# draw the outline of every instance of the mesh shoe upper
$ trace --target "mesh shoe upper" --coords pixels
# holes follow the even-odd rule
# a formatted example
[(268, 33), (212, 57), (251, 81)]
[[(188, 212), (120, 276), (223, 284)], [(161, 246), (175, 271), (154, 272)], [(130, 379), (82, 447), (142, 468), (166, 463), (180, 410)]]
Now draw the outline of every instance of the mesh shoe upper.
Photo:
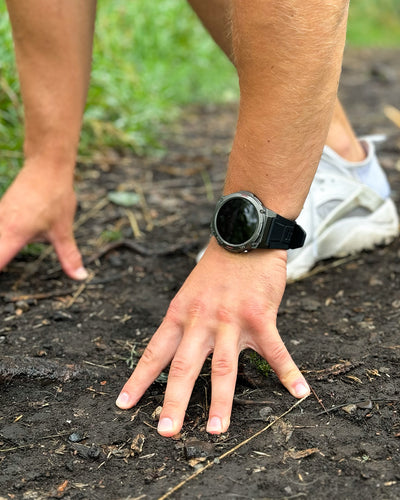
[(347, 162), (330, 148), (325, 146), (318, 168), (302, 211), (297, 220), (307, 234), (304, 248), (288, 251), (288, 279), (294, 279), (303, 275), (319, 260), (361, 251), (394, 238), (398, 233), (398, 223), (397, 212), (390, 197), (390, 187), (385, 174), (378, 163), (373, 142), (365, 138), (362, 142), (367, 154), (366, 159), (358, 163)]

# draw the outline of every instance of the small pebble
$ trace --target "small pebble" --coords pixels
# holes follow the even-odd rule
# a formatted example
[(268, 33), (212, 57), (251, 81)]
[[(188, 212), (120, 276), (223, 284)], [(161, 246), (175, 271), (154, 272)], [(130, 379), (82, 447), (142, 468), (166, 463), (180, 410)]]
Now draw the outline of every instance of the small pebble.
[(186, 441), (184, 448), (185, 456), (188, 460), (195, 458), (204, 458), (213, 457), (215, 453), (215, 446), (212, 442), (207, 442), (196, 439), (191, 439)]
[(350, 404), (343, 407), (342, 410), (351, 415), (355, 413), (357, 409), (357, 405), (353, 404)]
[(68, 438), (70, 442), (76, 443), (81, 441), (85, 439), (85, 436), (82, 434), (78, 432), (73, 432)]
[(50, 317), (55, 321), (68, 321), (72, 319), (72, 316), (64, 311), (56, 311), (52, 313)]
[(259, 412), (260, 417), (264, 420), (272, 414), (272, 408), (267, 406), (260, 409)]
[(30, 308), (27, 302), (23, 300), (20, 300), (16, 302), (16, 308), (20, 309), (24, 312), (27, 312)]

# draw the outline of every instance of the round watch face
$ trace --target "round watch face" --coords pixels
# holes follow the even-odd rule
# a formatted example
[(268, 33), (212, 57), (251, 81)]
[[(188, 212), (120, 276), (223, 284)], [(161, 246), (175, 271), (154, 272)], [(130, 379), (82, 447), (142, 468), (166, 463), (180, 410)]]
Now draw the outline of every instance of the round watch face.
[(251, 201), (243, 197), (238, 197), (229, 199), (223, 204), (219, 210), (215, 221), (217, 230), (221, 238), (231, 245), (242, 245), (249, 241), (254, 236), (258, 229), (260, 221), (257, 209)]

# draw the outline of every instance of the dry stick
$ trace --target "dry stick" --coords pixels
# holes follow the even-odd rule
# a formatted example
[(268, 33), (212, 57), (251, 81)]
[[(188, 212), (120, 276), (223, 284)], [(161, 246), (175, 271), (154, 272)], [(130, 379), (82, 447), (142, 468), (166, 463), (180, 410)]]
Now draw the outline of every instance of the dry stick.
[(142, 210), (143, 216), (146, 223), (146, 231), (150, 232), (152, 231), (154, 227), (154, 223), (152, 215), (147, 203), (145, 195), (143, 188), (139, 183), (133, 182), (133, 185), (135, 192), (139, 194), (140, 199), (140, 203)]
[(388, 119), (390, 119), (393, 123), (399, 127), (400, 127), (400, 110), (399, 110), (393, 106), (389, 105), (385, 105), (387, 106), (384, 106), (384, 113)]
[(71, 298), (68, 302), (65, 307), (67, 309), (71, 307), (75, 302), (77, 299), (91, 282), (95, 276), (96, 275), (93, 271), (88, 278), (87, 280), (80, 284), (80, 285)]
[(325, 412), (327, 411), (322, 401), (316, 393), (312, 386), (310, 386), (310, 388), (317, 401), (321, 406)]
[(74, 231), (75, 230), (82, 226), (86, 221), (90, 219), (108, 205), (109, 201), (106, 197), (101, 199), (100, 199), (98, 203), (87, 212), (82, 214), (74, 224), (73, 227)]
[[(245, 440), (241, 442), (232, 448), (221, 455), (217, 459), (220, 461), (229, 456), (243, 446), (247, 444), (273, 426), (277, 422), (292, 411), (308, 397), (308, 395), (303, 398), (299, 400), (291, 407), (272, 422)], [(195, 478), (207, 469), (213, 466), (215, 462), (211, 461), (206, 464), (206, 465), (178, 484), (162, 496), (157, 499), (159, 500), (165, 500), (191, 480)]]
[(2, 297), (8, 302), (16, 302), (21, 300), (25, 301), (30, 300), (41, 300), (49, 298), (69, 295), (75, 291), (74, 287), (61, 290), (55, 290), (47, 292), (40, 292), (31, 294), (13, 295), (8, 292), (0, 294), (0, 297)]
[(137, 220), (134, 214), (131, 210), (127, 209), (125, 209), (125, 213), (128, 219), (135, 239), (141, 239), (143, 235), (142, 234), (139, 227)]
[(395, 402), (400, 402), (400, 399), (396, 398), (373, 398), (366, 400), (366, 399), (353, 402), (349, 402), (338, 405), (337, 405), (319, 413), (315, 416), (319, 416), (333, 412), (345, 407), (351, 404), (360, 405), (358, 404), (366, 403), (370, 401), (374, 403), (378, 403), (382, 402), (386, 403)]

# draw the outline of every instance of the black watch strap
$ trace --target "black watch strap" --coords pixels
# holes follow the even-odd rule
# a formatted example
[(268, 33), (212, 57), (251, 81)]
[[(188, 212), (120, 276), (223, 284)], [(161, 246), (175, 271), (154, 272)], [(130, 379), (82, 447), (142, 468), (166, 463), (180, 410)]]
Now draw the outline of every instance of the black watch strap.
[(293, 249), (303, 247), (306, 235), (305, 231), (294, 221), (285, 218), (276, 213), (276, 217), (271, 218), (271, 223), (267, 229), (260, 247), (275, 249)]

